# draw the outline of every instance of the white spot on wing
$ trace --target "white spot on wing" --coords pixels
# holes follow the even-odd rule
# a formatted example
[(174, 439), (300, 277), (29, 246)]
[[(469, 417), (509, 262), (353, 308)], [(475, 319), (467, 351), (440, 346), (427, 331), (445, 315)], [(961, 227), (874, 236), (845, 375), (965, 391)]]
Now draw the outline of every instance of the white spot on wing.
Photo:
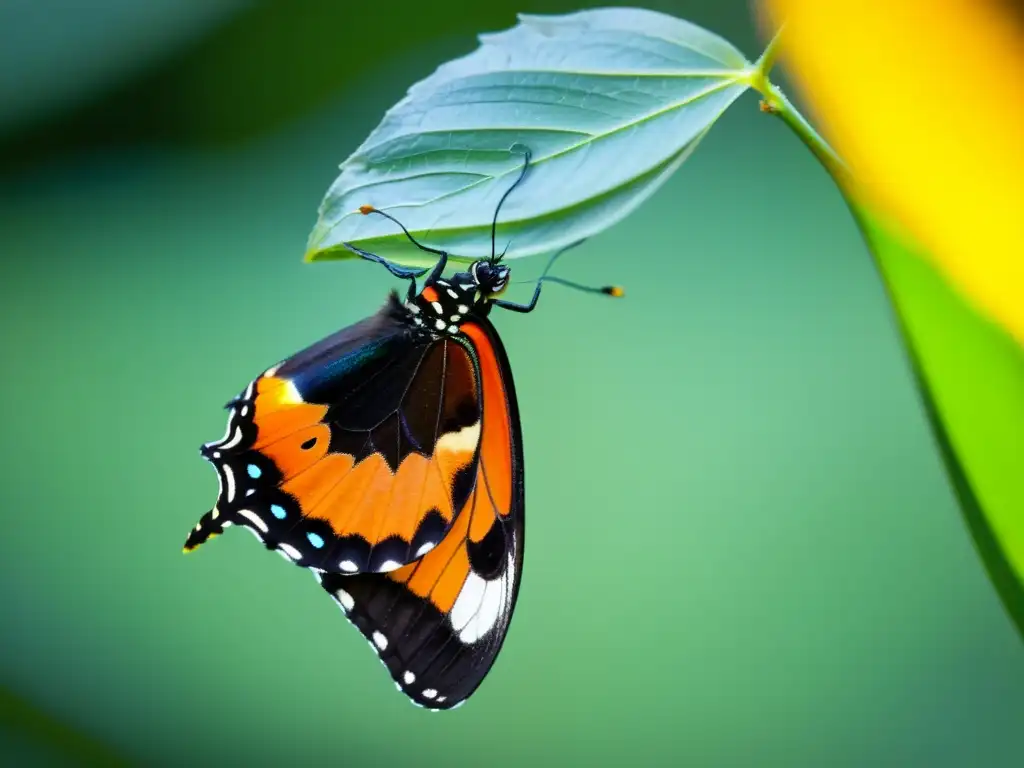
[(339, 589), (335, 592), (339, 602), (346, 611), (351, 611), (354, 606), (354, 599), (348, 592), (343, 589)]
[(463, 315), (468, 314), (470, 308), (466, 305), (460, 304), (457, 308), (459, 313)]
[(279, 548), (287, 554), (290, 558), (294, 560), (298, 560), (302, 558), (302, 553), (290, 544), (284, 543), (279, 544)]
[(229, 441), (219, 446), (223, 450), (230, 450), (241, 442), (242, 438), (242, 433), (240, 428), (236, 427)]
[(265, 522), (265, 521), (252, 511), (247, 509), (241, 509), (237, 513), (248, 520), (264, 534), (268, 532), (268, 527)]
[(434, 689), (425, 689), (421, 692), (423, 697), (429, 699), (434, 699), (437, 695), (437, 691)]
[(402, 567), (403, 564), (393, 560), (387, 560), (378, 567), (378, 572), (383, 573), (390, 572)]
[(443, 309), (442, 305), (438, 302), (434, 301), (435, 302), (431, 302), (431, 305), (434, 310), (436, 314), (440, 315), (443, 314)]
[(495, 626), (506, 605), (509, 593), (507, 581), (512, 571), (512, 559), (510, 554), (508, 565), (504, 573), (496, 579), (489, 581), (483, 579), (473, 571), (470, 572), (452, 608), (450, 618), (453, 629), (459, 633), (459, 639), (466, 644), (475, 643)]
[(206, 444), (205, 447), (208, 448), (220, 447), (229, 439), (231, 428), (231, 422), (235, 412), (233, 408), (228, 410), (228, 416), (224, 434), (220, 440), (214, 441)]
[(459, 294), (455, 291), (448, 287), (447, 292), (449, 296), (455, 299), (459, 299)]
[(388, 645), (387, 639), (382, 633), (378, 631), (374, 631), (372, 635), (373, 642), (376, 646), (376, 647), (382, 651), (386, 649)]
[(418, 558), (423, 556), (433, 549), (437, 545), (433, 542), (426, 542), (418, 549), (416, 553), (416, 557)]
[(476, 423), (467, 426), (456, 432), (449, 432), (442, 435), (437, 441), (435, 449), (438, 455), (442, 452), (448, 452), (462, 454), (474, 452), (479, 441), (481, 428), (481, 424), (478, 420)]
[(227, 486), (227, 500), (229, 503), (233, 501), (236, 489), (235, 480), (231, 467), (224, 464), (223, 469)]
[(292, 380), (286, 380), (285, 388), (285, 397), (283, 398), (284, 402), (299, 404), (304, 402), (295, 385)]
[(406, 685), (410, 685), (415, 682), (416, 677), (414, 673), (410, 671), (406, 671), (404, 674), (403, 679)]
[(358, 571), (358, 567), (357, 564), (350, 560), (342, 560), (339, 564), (340, 570), (351, 573)]
[(435, 321), (435, 328), (440, 331), (446, 329), (446, 324), (443, 319), (439, 319)]

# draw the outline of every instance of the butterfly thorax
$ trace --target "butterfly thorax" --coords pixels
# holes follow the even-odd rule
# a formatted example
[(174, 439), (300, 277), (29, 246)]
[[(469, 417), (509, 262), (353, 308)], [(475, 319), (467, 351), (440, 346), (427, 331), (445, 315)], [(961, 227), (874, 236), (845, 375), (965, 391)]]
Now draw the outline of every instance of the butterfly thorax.
[(413, 324), (436, 334), (458, 334), (462, 323), (473, 316), (480, 317), (487, 315), (491, 307), (490, 301), (504, 291), (508, 283), (509, 267), (487, 260), (473, 262), (468, 271), (456, 273), (449, 278), (440, 278), (427, 281), (420, 293), (404, 305), (411, 316)]

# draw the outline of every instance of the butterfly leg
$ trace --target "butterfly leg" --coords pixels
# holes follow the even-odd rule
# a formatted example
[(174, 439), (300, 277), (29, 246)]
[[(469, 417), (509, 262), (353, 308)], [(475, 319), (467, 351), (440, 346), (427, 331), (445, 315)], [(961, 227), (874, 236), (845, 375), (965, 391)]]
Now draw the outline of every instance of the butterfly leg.
[(543, 283), (538, 282), (531, 300), (526, 304), (521, 304), (504, 300), (496, 299), (491, 302), (494, 306), (520, 313), (527, 313), (533, 311), (537, 304)]
[(410, 285), (408, 295), (409, 300), (416, 295), (416, 278), (421, 276), (427, 273), (429, 268), (416, 269), (404, 267), (387, 260), (382, 257), (359, 248), (349, 243), (343, 243), (344, 247), (355, 253), (363, 259), (382, 265), (393, 275), (401, 279), (406, 279), (410, 280)]
[[(585, 238), (568, 245), (559, 250), (552, 256), (537, 282), (535, 291), (529, 303), (525, 304), (520, 304), (503, 300), (493, 300), (492, 304), (501, 308), (521, 313), (526, 313), (530, 312), (535, 308), (538, 301), (544, 280), (554, 280), (554, 278), (549, 278), (548, 273), (555, 262), (562, 254), (582, 244), (585, 240)], [(593, 290), (584, 288), (584, 290)]]

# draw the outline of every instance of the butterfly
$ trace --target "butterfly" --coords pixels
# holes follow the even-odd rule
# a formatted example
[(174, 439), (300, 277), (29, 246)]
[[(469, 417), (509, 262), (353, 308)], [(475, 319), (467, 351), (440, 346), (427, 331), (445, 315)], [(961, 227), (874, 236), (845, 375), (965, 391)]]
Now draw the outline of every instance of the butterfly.
[[(417, 704), (432, 710), (453, 709), (473, 694), (491, 668), (508, 632), (522, 577), (524, 542), (524, 470), (521, 426), (512, 371), (501, 340), (487, 316), (493, 307), (528, 313), (536, 306), (544, 281), (552, 280), (581, 290), (620, 296), (621, 288), (591, 288), (547, 275), (556, 253), (538, 281), (529, 304), (517, 304), (499, 298), (509, 284), (510, 268), (495, 253), (495, 234), (500, 206), (525, 176), (531, 157), (527, 149), (520, 174), (498, 202), (491, 227), (492, 254), (445, 280), (448, 252), (423, 245), (389, 214), (367, 205), (360, 212), (381, 214), (395, 223), (415, 246), (438, 257), (433, 269), (408, 269), (347, 243), (348, 249), (410, 283), (404, 302), (393, 290), (379, 312), (316, 343), (262, 373), (226, 406), (230, 414), (223, 439), (203, 445), (201, 455), (215, 467), (220, 485), (217, 501), (186, 537), (186, 553), (233, 525), (242, 526), (293, 564), (308, 568), (368, 641), (390, 673), (398, 689)], [(420, 291), (415, 282), (429, 272)]]

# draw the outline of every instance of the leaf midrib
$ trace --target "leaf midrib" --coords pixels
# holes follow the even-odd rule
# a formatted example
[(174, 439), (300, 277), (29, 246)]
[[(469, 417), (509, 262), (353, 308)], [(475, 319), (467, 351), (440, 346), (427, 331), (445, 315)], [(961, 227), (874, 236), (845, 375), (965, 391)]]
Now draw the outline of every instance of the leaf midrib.
[[(577, 150), (591, 143), (605, 139), (617, 133), (644, 123), (736, 84), (746, 85), (738, 73), (732, 78), (726, 79), (684, 99), (675, 102), (599, 133), (587, 134), (588, 138), (557, 151), (530, 161), (532, 167)], [(471, 189), (480, 184), (498, 180), (520, 170), (516, 167), (494, 175), (481, 175), (480, 179), (456, 190), (450, 191), (420, 203), (410, 203), (397, 206), (406, 209), (427, 206)], [(416, 136), (431, 135), (448, 135), (460, 133), (483, 133), (496, 130), (511, 131), (543, 130), (535, 126), (521, 128), (511, 127), (484, 129), (475, 129), (416, 132)], [(377, 164), (364, 159), (366, 153), (385, 146), (387, 142), (382, 142), (354, 155), (342, 165), (342, 169), (358, 160), (365, 166)], [(440, 150), (430, 150), (402, 156), (403, 161), (427, 155)], [(329, 231), (340, 225), (353, 212), (345, 214), (333, 223)], [(401, 181), (402, 177), (398, 177), (395, 181)]]

